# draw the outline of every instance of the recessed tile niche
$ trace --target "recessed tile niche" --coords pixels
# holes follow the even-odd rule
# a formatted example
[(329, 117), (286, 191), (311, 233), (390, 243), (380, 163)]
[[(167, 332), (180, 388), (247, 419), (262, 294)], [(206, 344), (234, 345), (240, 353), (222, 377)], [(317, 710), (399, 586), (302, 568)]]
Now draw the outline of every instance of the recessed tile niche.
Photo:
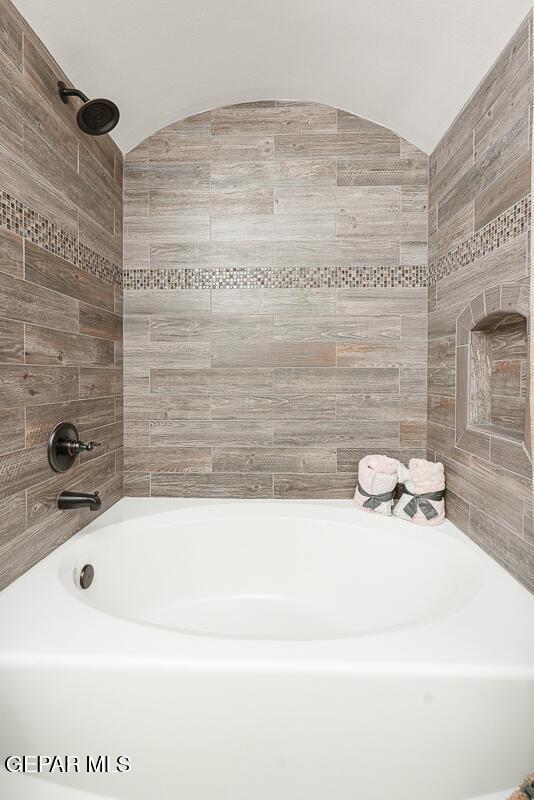
[(474, 455), (528, 477), (531, 470), (528, 383), (529, 311), (527, 287), (516, 284), (500, 284), (480, 293), (463, 311), (457, 320), (456, 351), (457, 366), (456, 407), (456, 441), (458, 447)]

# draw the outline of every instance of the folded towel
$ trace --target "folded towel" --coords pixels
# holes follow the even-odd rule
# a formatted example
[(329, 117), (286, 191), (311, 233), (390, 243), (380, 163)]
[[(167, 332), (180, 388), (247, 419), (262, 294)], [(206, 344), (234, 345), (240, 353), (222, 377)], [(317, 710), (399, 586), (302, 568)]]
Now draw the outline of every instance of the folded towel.
[(534, 797), (534, 773), (530, 773), (524, 780), (520, 787), (510, 796), (508, 800), (532, 800)]
[(424, 459), (411, 459), (408, 468), (401, 464), (399, 468), (398, 476), (399, 482), (404, 484), (403, 492), (393, 511), (394, 516), (422, 525), (434, 525), (441, 524), (445, 518), (445, 510), (444, 493), (445, 487), (444, 468), (442, 463), (428, 461)]
[(369, 455), (360, 460), (358, 470), (358, 485), (355, 492), (354, 500), (357, 507), (365, 511), (376, 512), (386, 515), (391, 515), (391, 511), (397, 479), (399, 464), (398, 460), (382, 455)]

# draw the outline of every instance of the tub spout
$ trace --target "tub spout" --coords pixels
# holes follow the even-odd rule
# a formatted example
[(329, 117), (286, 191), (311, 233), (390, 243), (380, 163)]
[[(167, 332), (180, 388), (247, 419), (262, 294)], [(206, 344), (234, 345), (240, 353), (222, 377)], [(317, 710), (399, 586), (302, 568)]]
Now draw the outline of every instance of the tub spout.
[(101, 499), (98, 492), (92, 493), (63, 491), (58, 495), (57, 502), (58, 509), (65, 510), (87, 508), (93, 511), (98, 511), (101, 507)]

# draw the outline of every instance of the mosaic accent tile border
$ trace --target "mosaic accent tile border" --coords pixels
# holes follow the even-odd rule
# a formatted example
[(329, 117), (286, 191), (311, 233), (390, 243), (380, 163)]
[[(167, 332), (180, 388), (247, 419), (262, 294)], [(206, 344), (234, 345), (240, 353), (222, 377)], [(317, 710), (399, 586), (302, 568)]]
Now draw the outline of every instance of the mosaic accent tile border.
[(305, 268), (301, 267), (235, 267), (228, 268), (172, 268), (152, 269), (140, 268), (124, 270), (123, 284), (125, 289), (136, 290), (279, 288), (390, 288), (397, 287), (411, 288), (427, 286), (427, 266), (376, 266), (330, 267), (326, 266)]
[(80, 242), (76, 231), (60, 227), (8, 193), (0, 189), (0, 226), (14, 232), (38, 246), (62, 258), (72, 264), (98, 277), (107, 282), (122, 287), (122, 272), (121, 267)]
[(435, 284), (436, 282), (470, 264), (477, 259), (497, 249), (507, 242), (523, 233), (530, 226), (531, 210), (531, 197), (527, 195), (475, 233), (444, 255), (437, 259), (429, 265), (429, 285)]

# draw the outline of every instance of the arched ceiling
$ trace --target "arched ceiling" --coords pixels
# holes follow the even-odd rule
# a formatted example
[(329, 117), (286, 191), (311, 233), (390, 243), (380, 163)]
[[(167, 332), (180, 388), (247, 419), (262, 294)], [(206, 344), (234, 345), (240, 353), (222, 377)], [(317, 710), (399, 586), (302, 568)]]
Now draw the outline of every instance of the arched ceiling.
[(86, 0), (14, 0), (18, 8), (72, 80), (89, 96), (108, 96), (121, 107), (121, 121), (113, 136), (125, 153), (154, 131), (183, 117), (217, 106), (262, 99), (316, 100), (370, 118), (398, 132), (424, 150), (430, 152), (531, 7), (531, 0), (304, 0)]

